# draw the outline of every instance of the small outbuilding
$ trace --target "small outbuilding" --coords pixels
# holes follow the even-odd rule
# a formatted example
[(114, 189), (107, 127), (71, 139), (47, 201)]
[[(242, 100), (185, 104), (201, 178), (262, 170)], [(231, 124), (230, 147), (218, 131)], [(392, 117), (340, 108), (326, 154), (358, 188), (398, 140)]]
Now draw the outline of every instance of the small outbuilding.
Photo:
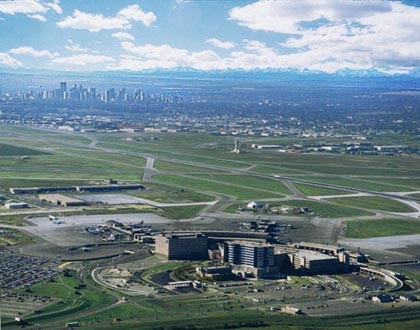
[(258, 209), (263, 207), (265, 206), (261, 203), (256, 201), (252, 201), (250, 202), (246, 205), (247, 210), (248, 209)]
[(387, 294), (380, 294), (373, 297), (372, 296), (372, 301), (378, 303), (387, 303), (395, 301), (393, 300), (395, 299), (391, 296)]

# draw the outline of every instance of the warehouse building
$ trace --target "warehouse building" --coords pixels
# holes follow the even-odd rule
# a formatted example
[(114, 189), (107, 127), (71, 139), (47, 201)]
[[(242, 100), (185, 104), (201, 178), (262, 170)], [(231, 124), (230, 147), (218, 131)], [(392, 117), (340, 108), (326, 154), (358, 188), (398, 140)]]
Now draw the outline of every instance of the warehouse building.
[(208, 259), (208, 237), (200, 233), (185, 233), (181, 234), (167, 234), (160, 236), (156, 236), (155, 243), (156, 254), (166, 257), (169, 260), (204, 260)]
[(59, 192), (72, 192), (70, 191), (79, 192), (106, 192), (111, 191), (134, 190), (142, 190), (146, 188), (142, 185), (138, 184), (119, 184), (111, 183), (116, 181), (110, 180), (111, 184), (101, 185), (74, 186), (63, 186), (35, 187), (27, 188), (25, 187), (21, 188), (17, 187), (13, 187), (9, 189), (10, 193), (15, 194), (43, 194)]
[(79, 192), (103, 192), (111, 191), (132, 190), (142, 190), (146, 188), (142, 185), (138, 184), (109, 184), (107, 185), (99, 185), (81, 186), (77, 186), (76, 189)]
[(28, 204), (23, 202), (10, 202), (5, 204), (5, 208), (10, 209), (16, 209), (27, 208), (28, 206)]

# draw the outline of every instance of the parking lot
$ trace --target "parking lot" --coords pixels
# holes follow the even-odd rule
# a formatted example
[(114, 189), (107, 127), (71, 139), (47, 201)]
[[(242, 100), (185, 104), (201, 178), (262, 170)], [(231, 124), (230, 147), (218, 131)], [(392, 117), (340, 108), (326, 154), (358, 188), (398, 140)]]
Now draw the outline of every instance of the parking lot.
[(86, 195), (78, 195), (77, 197), (87, 202), (96, 202), (108, 204), (112, 205), (131, 204), (136, 204), (143, 203), (142, 200), (133, 196), (128, 195), (124, 194), (90, 194)]
[(47, 259), (23, 256), (12, 255), (6, 256), (4, 254), (0, 254), (0, 288), (5, 289), (13, 289), (25, 286), (29, 286), (45, 280), (48, 280), (54, 277), (58, 274), (58, 263)]

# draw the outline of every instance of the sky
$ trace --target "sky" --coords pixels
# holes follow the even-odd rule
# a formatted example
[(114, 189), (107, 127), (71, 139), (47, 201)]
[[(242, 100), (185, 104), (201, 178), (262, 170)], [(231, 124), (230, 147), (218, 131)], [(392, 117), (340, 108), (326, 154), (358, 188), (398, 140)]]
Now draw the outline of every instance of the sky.
[(0, 67), (70, 71), (139, 71), (148, 69), (188, 67), (200, 70), (252, 69), (289, 69), (325, 71), (331, 73), (341, 70), (368, 70), (372, 69), (391, 74), (412, 72), (420, 67), (420, 1), (385, 1), (297, 0), (293, 1), (177, 0), (0, 0)]

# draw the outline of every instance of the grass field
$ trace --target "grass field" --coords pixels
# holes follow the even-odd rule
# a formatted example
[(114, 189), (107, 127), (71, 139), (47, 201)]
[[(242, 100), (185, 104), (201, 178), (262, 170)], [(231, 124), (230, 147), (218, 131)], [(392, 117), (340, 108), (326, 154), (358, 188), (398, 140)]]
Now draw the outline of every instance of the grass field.
[(375, 196), (368, 196), (364, 197), (343, 197), (328, 199), (334, 202), (345, 205), (358, 207), (382, 211), (395, 212), (411, 212), (415, 211), (408, 206), (397, 201), (388, 198)]
[[(313, 211), (315, 216), (326, 218), (334, 218), (351, 217), (373, 215), (373, 213), (348, 207), (321, 202), (305, 200), (288, 200), (283, 202), (268, 202), (267, 204), (276, 209), (282, 206), (289, 207), (308, 207)], [(238, 208), (245, 207), (245, 204), (234, 204), (226, 208), (224, 212), (230, 213), (234, 213), (238, 212)], [(296, 216), (305, 216), (303, 217), (311, 216), (307, 212)]]
[(205, 172), (220, 173), (221, 171), (209, 169), (203, 167), (187, 165), (182, 164), (174, 162), (170, 162), (161, 160), (157, 160), (154, 164), (154, 168), (163, 171), (171, 171), (187, 173), (196, 172)]
[[(109, 313), (101, 313), (96, 321), (90, 324), (89, 328), (94, 330), (105, 329), (122, 329), (126, 330), (139, 329), (141, 323), (141, 328), (146, 330), (155, 329), (241, 329), (249, 330), (254, 329), (267, 329), (272, 330), (276, 329), (299, 330), (313, 329), (348, 330), (367, 330), (371, 329), (378, 330), (418, 330), (419, 314), (413, 308), (397, 309), (393, 310), (385, 309), (379, 312), (373, 313), (362, 312), (357, 315), (349, 315), (329, 317), (311, 317), (287, 315), (280, 313), (272, 313), (258, 309), (243, 309), (229, 301), (216, 301), (214, 305), (219, 306), (219, 310), (205, 309), (201, 312), (196, 308), (190, 311), (185, 309), (175, 313), (167, 312), (164, 316), (157, 309), (154, 317), (143, 316), (146, 310), (137, 305), (137, 310), (141, 316), (136, 315), (134, 307), (120, 307), (109, 310)], [(119, 315), (116, 311), (127, 317), (112, 321), (111, 314), (115, 319)], [(195, 300), (195, 306), (202, 304), (203, 300)], [(129, 315), (134, 315), (130, 320)], [(88, 321), (93, 319), (82, 319)]]
[(295, 187), (305, 195), (308, 196), (315, 196), (336, 195), (343, 195), (350, 194), (352, 193), (347, 191), (341, 190), (328, 188), (317, 186), (304, 184), (296, 183), (292, 183)]
[(357, 221), (359, 220), (348, 221), (346, 224), (346, 237), (355, 238), (368, 238), (373, 237), (396, 236), (401, 235), (420, 234), (420, 222), (416, 220), (400, 219), (380, 219), (378, 220), (365, 220)]
[(33, 237), (26, 234), (18, 230), (13, 229), (9, 229), (0, 227), (0, 247), (9, 246), (21, 245), (28, 244), (32, 243), (36, 241)]
[(274, 192), (266, 191), (259, 190), (250, 188), (245, 186), (234, 185), (230, 185), (214, 181), (204, 180), (197, 178), (187, 177), (172, 175), (154, 175), (154, 179), (160, 182), (187, 188), (227, 195), (243, 200), (254, 199), (259, 199), (281, 197), (282, 195)]
[(68, 186), (92, 184), (97, 183), (98, 181), (87, 179), (83, 180), (77, 179), (70, 179), (66, 180), (65, 178), (58, 180), (55, 178), (41, 178), (37, 179), (27, 178), (14, 178), (10, 177), (8, 178), (0, 178), (0, 186), (4, 188), (17, 187), (28, 187), (61, 186)]
[(166, 207), (161, 209), (165, 211), (162, 215), (171, 219), (189, 219), (194, 217), (205, 207), (203, 206), (180, 206), (176, 207)]
[(31, 287), (31, 294), (52, 297), (59, 299), (60, 301), (41, 310), (40, 312), (25, 318), (29, 322), (39, 322), (44, 320), (53, 321), (65, 319), (67, 315), (95, 308), (109, 304), (115, 301), (115, 297), (105, 293), (105, 292), (94, 289), (89, 286), (81, 288), (79, 286), (80, 282), (75, 277), (75, 273), (72, 271), (72, 277), (67, 277), (62, 275), (58, 276), (54, 282), (49, 282), (37, 284)]
[[(278, 166), (275, 162), (274, 164), (266, 165), (258, 165), (254, 168), (251, 170), (254, 172), (265, 174), (290, 175), (297, 174), (302, 174), (302, 171), (285, 168)], [(303, 171), (304, 174), (307, 171)]]
[(28, 225), (28, 221), (24, 220), (25, 215), (2, 215), (4, 216), (0, 216), (0, 224), (14, 225), (19, 226), (23, 226)]
[(48, 153), (39, 150), (23, 147), (11, 145), (10, 144), (0, 143), (0, 157), (7, 156), (25, 156), (44, 155), (48, 155)]
[(251, 188), (254, 188), (266, 190), (286, 195), (291, 193), (279, 180), (272, 179), (274, 180), (254, 176), (246, 175), (231, 175), (213, 174), (211, 175), (193, 175), (196, 177), (218, 182), (223, 183), (230, 183), (235, 185), (244, 186)]
[(408, 196), (420, 199), (420, 194), (411, 194)]
[(151, 200), (158, 202), (168, 203), (191, 202), (206, 202), (213, 201), (215, 197), (205, 194), (186, 189), (178, 188), (161, 184), (153, 183), (149, 183), (145, 186), (147, 186), (148, 190), (139, 192), (130, 192), (129, 194), (134, 196)]
[(382, 179), (374, 178), (369, 178), (370, 181), (375, 181), (380, 183), (384, 183), (396, 186), (405, 187), (415, 190), (420, 190), (420, 179), (414, 177), (410, 179), (404, 178), (399, 178), (395, 179), (389, 178), (380, 178)]
[(270, 204), (274, 206), (279, 205), (297, 207), (307, 207), (313, 210), (316, 216), (327, 218), (333, 218), (352, 217), (361, 216), (374, 215), (372, 213), (365, 211), (347, 207), (343, 206), (334, 205), (327, 203), (313, 201), (301, 200), (289, 200), (281, 203), (281, 204), (274, 203)]
[(346, 178), (332, 177), (299, 177), (299, 179), (304, 179), (313, 182), (317, 182), (330, 184), (337, 185), (345, 187), (361, 189), (366, 190), (382, 192), (397, 191), (409, 191), (414, 189), (412, 188), (402, 185), (384, 184), (385, 181), (377, 182), (372, 182), (367, 179), (362, 179), (358, 180)]
[(124, 166), (120, 163), (115, 163), (109, 160), (94, 159), (86, 158), (79, 158), (74, 155), (57, 155), (50, 155), (33, 157), (27, 160), (11, 157), (4, 157), (0, 159), (0, 165), (1, 175), (3, 178), (19, 176), (18, 177), (35, 179), (40, 178), (71, 179), (101, 179), (112, 178), (141, 179), (143, 171), (140, 163), (139, 167)]

